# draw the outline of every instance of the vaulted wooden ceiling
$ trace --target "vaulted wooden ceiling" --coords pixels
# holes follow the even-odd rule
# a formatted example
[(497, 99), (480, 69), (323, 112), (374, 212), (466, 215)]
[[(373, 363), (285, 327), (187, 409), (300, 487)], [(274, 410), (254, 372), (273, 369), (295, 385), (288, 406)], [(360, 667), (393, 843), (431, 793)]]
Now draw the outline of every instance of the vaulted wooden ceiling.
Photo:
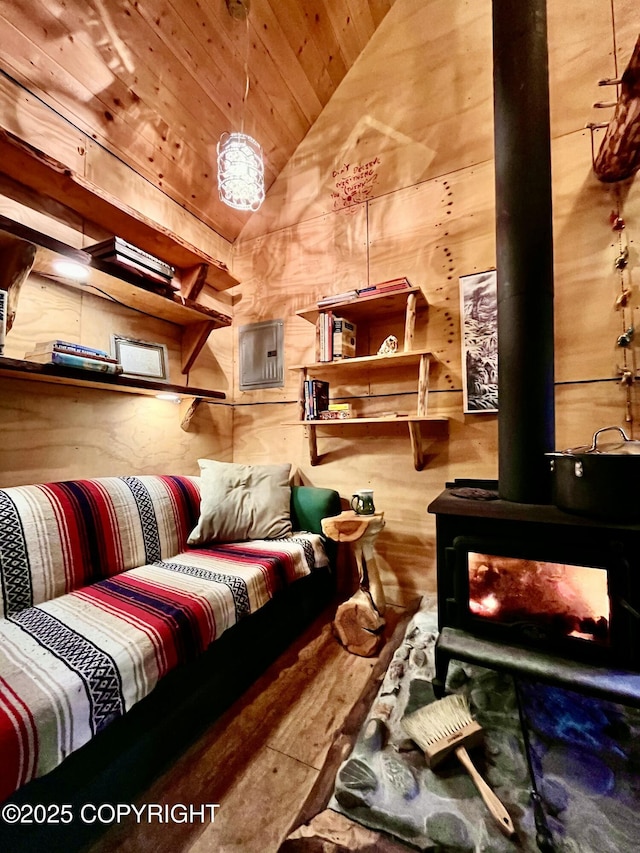
[[(240, 130), (244, 111), (244, 130), (263, 145), (267, 188), (274, 181), (396, 0), (252, 0), (247, 21), (232, 17), (224, 0), (28, 0), (0, 0), (0, 69), (220, 233), (233, 242), (250, 214), (235, 211), (219, 202), (216, 184), (216, 143), (224, 131)], [(251, 85), (243, 108), (247, 65)]]

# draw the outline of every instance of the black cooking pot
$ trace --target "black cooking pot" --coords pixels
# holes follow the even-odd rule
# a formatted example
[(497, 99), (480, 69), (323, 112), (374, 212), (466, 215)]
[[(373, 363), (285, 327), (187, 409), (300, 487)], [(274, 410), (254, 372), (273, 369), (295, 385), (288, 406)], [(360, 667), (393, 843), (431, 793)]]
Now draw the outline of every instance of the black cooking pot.
[[(578, 447), (559, 452), (545, 454), (550, 460), (552, 475), (552, 499), (554, 504), (565, 511), (626, 523), (640, 521), (640, 441), (631, 440), (620, 427), (612, 426), (595, 431), (591, 446)], [(616, 430), (621, 436), (616, 438), (615, 442), (599, 440), (601, 434)]]

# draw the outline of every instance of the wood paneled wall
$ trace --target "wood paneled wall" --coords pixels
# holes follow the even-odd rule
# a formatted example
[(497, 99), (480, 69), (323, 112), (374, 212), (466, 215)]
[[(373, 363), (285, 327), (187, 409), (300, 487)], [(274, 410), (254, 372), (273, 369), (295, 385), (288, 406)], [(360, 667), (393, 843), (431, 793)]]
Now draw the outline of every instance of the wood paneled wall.
[[(493, 163), (491, 1), (468, 3), (463, 0), (398, 0), (272, 189), (262, 210), (249, 221), (235, 247), (234, 271), (243, 282), (236, 323), (280, 317), (285, 320), (287, 365), (313, 360), (313, 328), (293, 314), (323, 295), (402, 275), (422, 287), (431, 304), (425, 338), (442, 363), (433, 377), (430, 410), (451, 418), (448, 439), (437, 438), (429, 448), (429, 465), (423, 472), (414, 471), (408, 438), (400, 424), (319, 432), (320, 466), (310, 467), (304, 427), (280, 425), (296, 418), (297, 373), (288, 370), (285, 390), (237, 394), (233, 457), (239, 461), (293, 460), (305, 482), (337, 488), (345, 499), (360, 487), (374, 488), (376, 506), (385, 512), (386, 528), (378, 539), (385, 586), (392, 596), (435, 588), (435, 526), (426, 506), (453, 477), (497, 477), (497, 417), (491, 414), (463, 415), (460, 350), (459, 276), (495, 266), (495, 216)], [(638, 270), (637, 242), (640, 238), (640, 193), (632, 180), (623, 186), (604, 186), (595, 179), (591, 167), (591, 135), (584, 123), (606, 120), (611, 111), (593, 109), (594, 101), (615, 99), (615, 89), (597, 87), (598, 79), (622, 73), (640, 29), (640, 15), (628, 0), (607, 0), (596, 0), (577, 12), (559, 0), (549, 0), (549, 23), (556, 292), (557, 447), (585, 444), (597, 427), (640, 419), (640, 401), (635, 384), (630, 391), (630, 408), (616, 372), (624, 357), (635, 372), (636, 346), (624, 354), (616, 344), (617, 336), (636, 318), (637, 292), (623, 315), (614, 305), (623, 281), (613, 265), (623, 239), (632, 251), (623, 283), (632, 286)], [(384, 408), (404, 410), (415, 405), (415, 396), (384, 397)], [(627, 225), (622, 237), (611, 229), (610, 212), (621, 212)], [(393, 388), (352, 388), (359, 394), (393, 393)], [(627, 422), (631, 434), (640, 434), (640, 426)], [(531, 357), (536, 358), (536, 340), (531, 341)]]
[[(230, 265), (242, 283), (220, 307), (234, 314), (234, 328), (215, 332), (190, 377), (193, 384), (226, 390), (235, 406), (201, 406), (188, 434), (180, 431), (178, 413), (168, 404), (104, 392), (50, 389), (16, 381), (2, 384), (2, 485), (55, 477), (155, 471), (194, 472), (199, 454), (243, 462), (292, 461), (302, 482), (337, 488), (346, 501), (357, 488), (371, 487), (388, 523), (377, 544), (389, 598), (435, 588), (435, 524), (425, 509), (449, 479), (497, 476), (497, 416), (462, 414), (458, 277), (495, 265), (491, 29), (491, 0), (397, 0), (272, 188), (262, 209), (250, 218), (234, 247), (21, 89), (0, 77), (4, 125)], [(557, 447), (585, 444), (597, 427), (619, 423), (639, 438), (640, 400), (636, 381), (628, 391), (619, 384), (619, 366), (636, 374), (640, 334), (625, 351), (616, 345), (617, 336), (632, 325), (640, 329), (638, 282), (640, 226), (640, 194), (636, 179), (612, 187), (598, 183), (592, 172), (592, 137), (585, 123), (606, 120), (613, 111), (592, 108), (595, 101), (615, 99), (615, 89), (598, 87), (597, 80), (622, 73), (640, 29), (635, 0), (593, 0), (579, 9), (560, 0), (548, 0), (549, 24), (556, 299)], [(450, 417), (449, 436), (435, 435), (427, 447), (427, 469), (415, 472), (406, 427), (397, 424), (319, 431), (320, 466), (310, 467), (303, 426), (282, 426), (297, 417), (298, 373), (287, 368), (285, 388), (250, 393), (237, 391), (237, 326), (276, 317), (285, 320), (286, 367), (314, 359), (314, 327), (294, 314), (321, 296), (400, 275), (422, 287), (432, 306), (421, 338), (440, 358), (430, 397), (431, 412)], [(166, 342), (176, 362), (177, 329), (108, 307), (102, 299), (76, 296), (34, 277), (25, 289), (6, 353), (21, 356), (34, 341), (66, 332), (90, 343), (115, 329)], [(5, 181), (0, 184), (3, 211), (77, 246), (103, 235), (84, 233), (83, 226), (51, 202), (40, 212)], [(389, 383), (352, 388), (371, 406), (407, 412), (416, 402), (404, 373)], [(616, 271), (615, 260), (626, 245), (630, 251), (628, 269)], [(627, 308), (615, 309), (622, 287), (633, 291)], [(611, 212), (624, 218), (624, 231), (611, 230)]]
[[(0, 486), (82, 477), (154, 473), (198, 474), (197, 458), (207, 456), (230, 460), (232, 455), (233, 406), (225, 403), (201, 404), (187, 431), (180, 428), (184, 407), (154, 397), (13, 379), (0, 379)], [(38, 342), (59, 338), (80, 342), (109, 350), (111, 333), (163, 343), (168, 347), (171, 380), (180, 383), (180, 331), (172, 324), (149, 318), (113, 304), (105, 299), (80, 292), (32, 274), (22, 288), (15, 325), (7, 338), (5, 352), (8, 357), (21, 358)], [(230, 330), (224, 329), (214, 332), (191, 377), (194, 384), (206, 379), (206, 386), (228, 391), (223, 364), (229, 370), (230, 362), (214, 354), (216, 333), (228, 341), (223, 352), (230, 352)]]
[[(0, 126), (57, 160), (73, 171), (89, 179), (99, 187), (214, 257), (229, 263), (231, 244), (142, 176), (94, 141), (50, 107), (8, 78), (0, 73)], [(68, 215), (52, 202), (39, 199), (35, 203), (39, 211), (64, 220)], [(76, 221), (78, 246), (99, 238), (93, 232), (83, 238), (80, 223)], [(42, 221), (40, 228), (47, 233), (56, 226), (47, 221)], [(58, 239), (72, 241), (68, 233)], [(36, 216), (38, 212), (34, 211), (29, 216)]]
[(231, 409), (223, 406), (200, 406), (188, 432), (181, 430), (179, 406), (149, 397), (54, 385), (37, 385), (32, 381), (3, 380), (0, 407), (2, 441), (0, 447), (0, 485), (5, 486), (89, 477), (152, 474), (198, 474), (197, 458), (202, 457), (231, 458)]
[[(184, 413), (176, 404), (122, 393), (48, 385), (24, 380), (2, 379), (0, 393), (0, 487), (66, 478), (151, 473), (198, 474), (197, 458), (204, 456), (232, 459), (233, 408), (225, 403), (201, 405), (186, 432), (179, 427)], [(7, 337), (5, 355), (20, 359), (39, 342), (61, 337), (109, 350), (112, 333), (168, 345), (171, 382), (224, 391), (232, 404), (232, 331), (224, 328), (213, 333), (188, 378), (180, 373), (180, 327), (154, 319), (115, 304), (98, 296), (80, 292), (32, 274), (22, 286), (15, 325)], [(0, 76), (1, 124), (82, 175), (90, 176), (97, 184), (206, 251), (230, 263), (231, 245), (105, 150), (93, 144), (49, 108)], [(40, 198), (0, 174), (0, 213), (70, 245), (79, 248), (110, 235), (86, 228), (86, 223), (54, 201)], [(202, 300), (230, 314), (231, 297), (209, 291)]]
[[(395, 0), (356, 0), (345, 4), (326, 0), (302, 3), (297, 0), (254, 0), (246, 23), (231, 16), (222, 0), (203, 2), (199, 0), (149, 0), (125, 4), (119, 0), (47, 2), (43, 0), (2, 0), (0, 11), (0, 68), (95, 140), (228, 239), (234, 239), (249, 216), (219, 202), (215, 180), (216, 146), (221, 134), (242, 128), (261, 142), (265, 155), (266, 182), (269, 186), (323, 108)], [(245, 91), (245, 75), (250, 80), (249, 93)]]

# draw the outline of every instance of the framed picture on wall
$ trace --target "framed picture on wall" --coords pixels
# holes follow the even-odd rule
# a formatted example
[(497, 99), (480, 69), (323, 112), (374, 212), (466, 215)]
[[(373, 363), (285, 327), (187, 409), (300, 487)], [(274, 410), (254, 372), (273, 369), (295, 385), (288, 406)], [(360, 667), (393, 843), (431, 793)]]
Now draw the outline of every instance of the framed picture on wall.
[(112, 335), (112, 353), (123, 366), (123, 375), (129, 377), (152, 380), (162, 382), (169, 382), (169, 367), (167, 346), (163, 344), (133, 339), (117, 335)]
[(460, 293), (462, 354), (463, 406), (464, 414), (498, 412), (498, 340), (497, 317), (497, 274), (495, 269), (459, 277)]

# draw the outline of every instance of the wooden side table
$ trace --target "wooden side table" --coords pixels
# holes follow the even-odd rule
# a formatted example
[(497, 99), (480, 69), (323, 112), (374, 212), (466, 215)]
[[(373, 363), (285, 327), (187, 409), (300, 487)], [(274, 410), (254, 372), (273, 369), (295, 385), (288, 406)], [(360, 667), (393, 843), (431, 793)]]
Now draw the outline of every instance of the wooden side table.
[(352, 509), (322, 520), (322, 527), (324, 534), (335, 541), (352, 543), (359, 574), (359, 589), (351, 598), (338, 607), (333, 625), (335, 634), (340, 642), (349, 652), (366, 657), (375, 655), (382, 641), (382, 630), (385, 624), (384, 615), (387, 604), (376, 561), (374, 547), (376, 537), (384, 527), (384, 512), (371, 515), (358, 515)]

